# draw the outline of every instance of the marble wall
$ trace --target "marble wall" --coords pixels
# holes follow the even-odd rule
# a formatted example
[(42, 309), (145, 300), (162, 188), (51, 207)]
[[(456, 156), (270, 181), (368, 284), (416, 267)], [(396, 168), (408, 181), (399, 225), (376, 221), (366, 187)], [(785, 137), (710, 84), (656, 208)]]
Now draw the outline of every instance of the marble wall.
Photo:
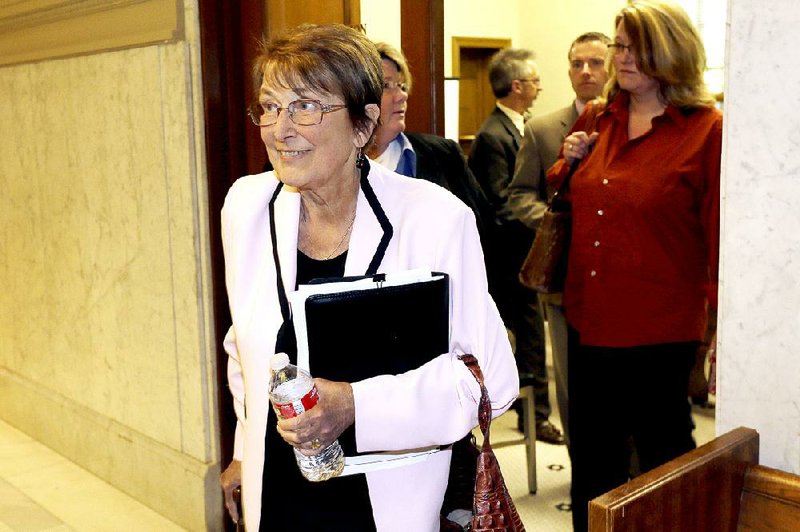
[(717, 407), (717, 433), (742, 425), (757, 429), (761, 438), (761, 463), (800, 474), (800, 277), (800, 117), (796, 111), (800, 98), (800, 59), (795, 51), (796, 29), (800, 23), (800, 11), (795, 0), (777, 0), (764, 4), (742, 0), (729, 1), (728, 61), (725, 100), (725, 127), (719, 339), (719, 385)]
[(215, 350), (212, 337), (209, 250), (196, 2), (185, 1), (186, 39), (178, 42), (0, 68), (0, 189), (3, 195), (0, 210), (0, 280), (0, 417), (182, 525), (197, 530), (219, 522), (221, 505), (218, 485), (218, 433), (216, 417)]

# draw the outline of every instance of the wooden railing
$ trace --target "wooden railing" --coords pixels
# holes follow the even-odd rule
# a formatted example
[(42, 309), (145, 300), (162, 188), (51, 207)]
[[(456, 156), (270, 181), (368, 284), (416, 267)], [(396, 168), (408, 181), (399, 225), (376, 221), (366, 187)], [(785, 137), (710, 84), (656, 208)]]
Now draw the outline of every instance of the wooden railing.
[(591, 501), (589, 509), (589, 529), (593, 532), (648, 531), (714, 532), (757, 531), (800, 531), (800, 476), (758, 465), (759, 437), (755, 430), (744, 428), (738, 428)]

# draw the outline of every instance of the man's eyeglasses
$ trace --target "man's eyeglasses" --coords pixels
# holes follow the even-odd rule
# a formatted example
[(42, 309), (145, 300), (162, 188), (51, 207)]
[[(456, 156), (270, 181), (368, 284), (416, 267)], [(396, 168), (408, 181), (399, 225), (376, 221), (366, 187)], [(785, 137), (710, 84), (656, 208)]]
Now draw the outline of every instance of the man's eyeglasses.
[(541, 84), (541, 80), (540, 78), (537, 78), (533, 79), (519, 79), (516, 81), (525, 82), (529, 82), (537, 86), (539, 86)]
[(408, 92), (408, 86), (405, 82), (392, 81), (384, 81), (383, 88), (384, 91), (392, 91), (398, 88), (401, 92), (406, 93)]
[(620, 43), (616, 42), (608, 45), (609, 51), (616, 55), (622, 55), (626, 50), (632, 55), (636, 54), (633, 45), (627, 45)]
[(285, 110), (288, 111), (290, 120), (296, 125), (310, 126), (320, 124), (322, 121), (324, 114), (334, 112), (346, 108), (346, 105), (342, 105), (324, 104), (318, 100), (308, 99), (299, 99), (290, 103), (285, 107), (281, 107), (277, 104), (273, 102), (261, 103), (254, 103), (248, 109), (248, 114), (255, 125), (262, 127), (271, 126), (277, 123), (281, 111)]
[(592, 59), (584, 60), (576, 59), (571, 61), (570, 64), (571, 69), (576, 71), (580, 71), (584, 69), (584, 66), (588, 64), (591, 70), (600, 69), (604, 68), (605, 64), (605, 60), (601, 58), (590, 58)]

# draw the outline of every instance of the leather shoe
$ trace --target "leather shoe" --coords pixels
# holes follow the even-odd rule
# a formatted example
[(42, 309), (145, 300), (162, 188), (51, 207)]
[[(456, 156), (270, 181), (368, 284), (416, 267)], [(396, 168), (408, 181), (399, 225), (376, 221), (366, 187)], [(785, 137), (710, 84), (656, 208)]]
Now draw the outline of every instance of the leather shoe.
[(544, 420), (536, 423), (536, 440), (556, 445), (561, 445), (565, 444), (565, 440), (561, 431), (548, 420)]

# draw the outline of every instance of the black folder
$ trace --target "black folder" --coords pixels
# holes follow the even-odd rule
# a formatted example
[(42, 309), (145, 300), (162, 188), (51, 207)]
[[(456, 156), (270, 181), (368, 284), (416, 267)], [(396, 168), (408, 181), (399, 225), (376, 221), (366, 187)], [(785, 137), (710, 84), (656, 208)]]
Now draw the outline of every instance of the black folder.
[[(449, 279), (446, 274), (431, 272), (430, 279), (391, 286), (383, 286), (386, 276), (381, 273), (371, 277), (374, 288), (308, 295), (305, 299), (304, 308), (308, 348), (308, 365), (312, 376), (338, 381), (354, 382), (378, 375), (403, 373), (419, 367), (436, 357), (449, 351)], [(339, 438), (346, 455), (355, 455), (354, 433), (352, 427)], [(331, 279), (338, 283), (366, 279), (362, 278)], [(292, 306), (296, 318), (298, 309)], [(303, 349), (301, 340), (299, 350)]]

